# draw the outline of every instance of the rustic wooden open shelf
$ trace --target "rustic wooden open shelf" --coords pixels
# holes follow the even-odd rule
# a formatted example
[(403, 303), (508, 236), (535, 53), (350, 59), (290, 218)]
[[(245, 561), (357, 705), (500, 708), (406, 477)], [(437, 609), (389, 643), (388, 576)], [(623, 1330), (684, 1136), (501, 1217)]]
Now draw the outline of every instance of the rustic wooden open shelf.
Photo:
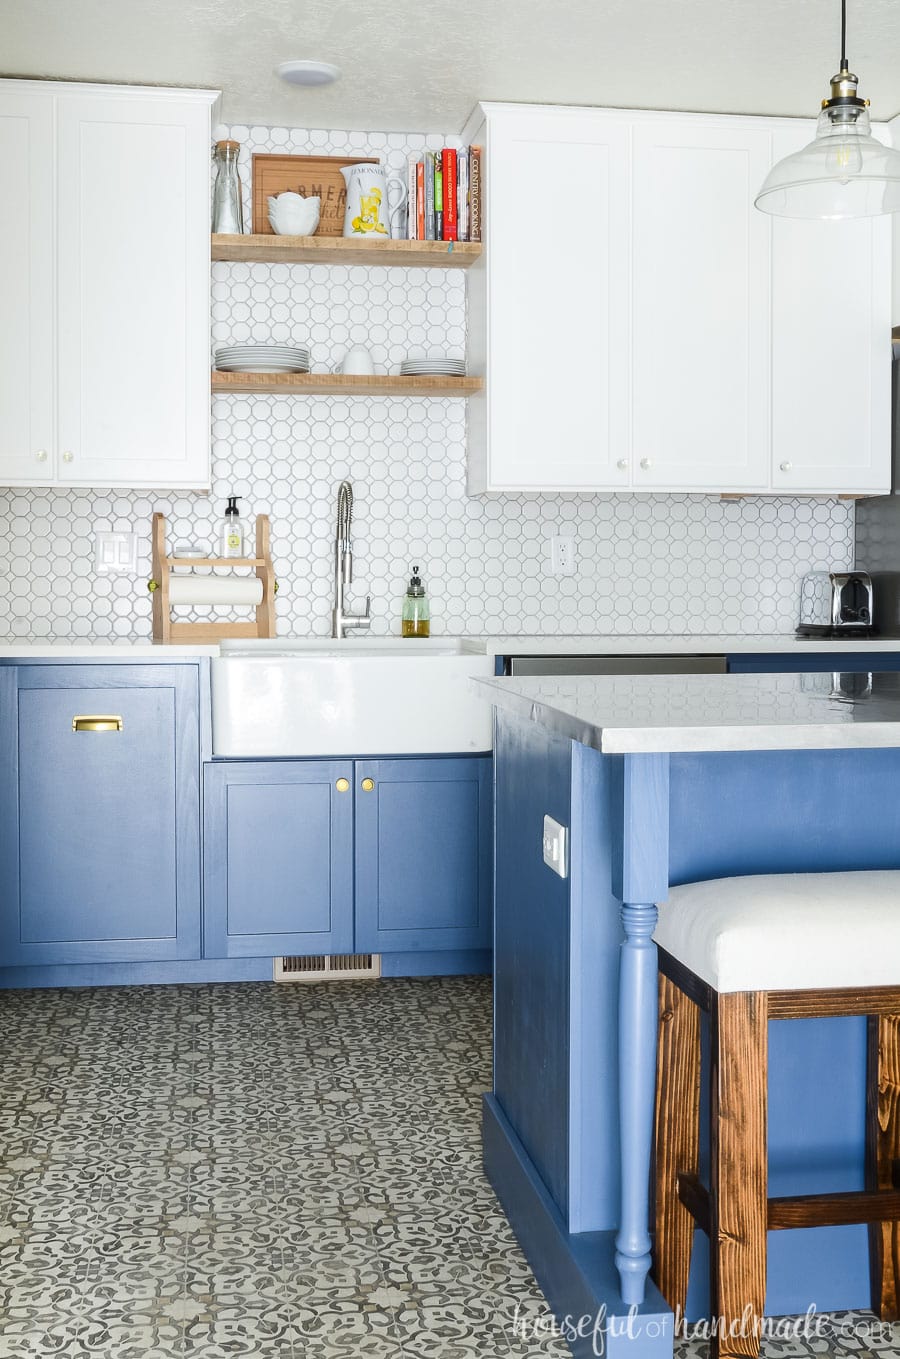
[(395, 240), (386, 238), (376, 242), (336, 236), (227, 235), (212, 234), (211, 256), (213, 261), (232, 261), (337, 264), (400, 267), (465, 268), (471, 265), (482, 253), (482, 243)]
[(375, 375), (366, 376), (320, 373), (233, 373), (213, 370), (211, 377), (213, 394), (226, 392), (266, 394), (270, 393), (307, 395), (344, 395), (464, 397), (483, 390), (483, 379), (478, 377)]

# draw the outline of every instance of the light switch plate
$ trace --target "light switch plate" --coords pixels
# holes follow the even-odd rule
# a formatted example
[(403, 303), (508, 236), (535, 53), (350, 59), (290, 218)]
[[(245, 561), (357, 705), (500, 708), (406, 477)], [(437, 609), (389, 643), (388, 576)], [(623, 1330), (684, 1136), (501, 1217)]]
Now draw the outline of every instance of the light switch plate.
[(136, 533), (123, 531), (100, 531), (95, 534), (95, 568), (97, 573), (102, 575), (117, 574), (137, 574), (138, 564), (138, 538)]
[(549, 815), (545, 815), (543, 823), (543, 859), (545, 864), (562, 878), (566, 878), (568, 874), (568, 829)]

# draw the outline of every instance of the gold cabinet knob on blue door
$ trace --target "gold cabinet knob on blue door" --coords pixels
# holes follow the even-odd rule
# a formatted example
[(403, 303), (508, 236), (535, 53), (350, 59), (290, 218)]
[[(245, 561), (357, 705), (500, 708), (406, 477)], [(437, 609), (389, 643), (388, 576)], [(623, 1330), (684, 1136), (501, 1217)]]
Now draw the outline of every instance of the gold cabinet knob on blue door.
[(349, 781), (345, 778), (339, 778), (336, 782), (335, 786), (338, 792), (343, 793), (347, 792), (350, 786)]
[(362, 790), (366, 792), (370, 792), (374, 790), (375, 784), (374, 779), (367, 777), (362, 780), (361, 785)]

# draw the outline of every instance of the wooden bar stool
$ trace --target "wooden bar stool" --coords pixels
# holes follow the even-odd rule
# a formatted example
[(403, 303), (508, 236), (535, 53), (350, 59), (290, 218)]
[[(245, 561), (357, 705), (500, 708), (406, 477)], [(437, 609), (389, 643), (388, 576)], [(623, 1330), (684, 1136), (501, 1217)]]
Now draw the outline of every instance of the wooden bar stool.
[[(759, 1351), (758, 1323), (765, 1307), (767, 1230), (862, 1223), (869, 1225), (873, 1310), (886, 1321), (900, 1317), (900, 1195), (894, 1187), (894, 1166), (900, 1155), (900, 870), (751, 876), (699, 882), (671, 889), (654, 935), (659, 951), (659, 1035), (655, 1137), (655, 1281), (672, 1309), (685, 1307), (695, 1222), (710, 1236), (711, 1316), (723, 1319), (725, 1332), (712, 1341), (712, 1356), (756, 1356)], [(852, 1015), (868, 1015), (867, 1154), (866, 1191), (769, 1199), (767, 1191), (767, 1020)], [(707, 1189), (699, 1181), (700, 1009), (710, 1015), (710, 1183)], [(747, 1308), (752, 1322), (741, 1326)]]

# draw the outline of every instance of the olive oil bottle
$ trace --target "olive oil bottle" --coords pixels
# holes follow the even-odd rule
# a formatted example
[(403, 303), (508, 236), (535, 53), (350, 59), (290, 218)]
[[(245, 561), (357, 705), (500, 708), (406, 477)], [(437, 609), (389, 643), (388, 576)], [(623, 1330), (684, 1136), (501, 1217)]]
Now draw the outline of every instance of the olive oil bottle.
[(429, 604), (424, 585), (418, 574), (418, 565), (413, 565), (411, 578), (403, 601), (401, 627), (401, 633), (404, 638), (428, 638), (430, 634), (430, 617)]

